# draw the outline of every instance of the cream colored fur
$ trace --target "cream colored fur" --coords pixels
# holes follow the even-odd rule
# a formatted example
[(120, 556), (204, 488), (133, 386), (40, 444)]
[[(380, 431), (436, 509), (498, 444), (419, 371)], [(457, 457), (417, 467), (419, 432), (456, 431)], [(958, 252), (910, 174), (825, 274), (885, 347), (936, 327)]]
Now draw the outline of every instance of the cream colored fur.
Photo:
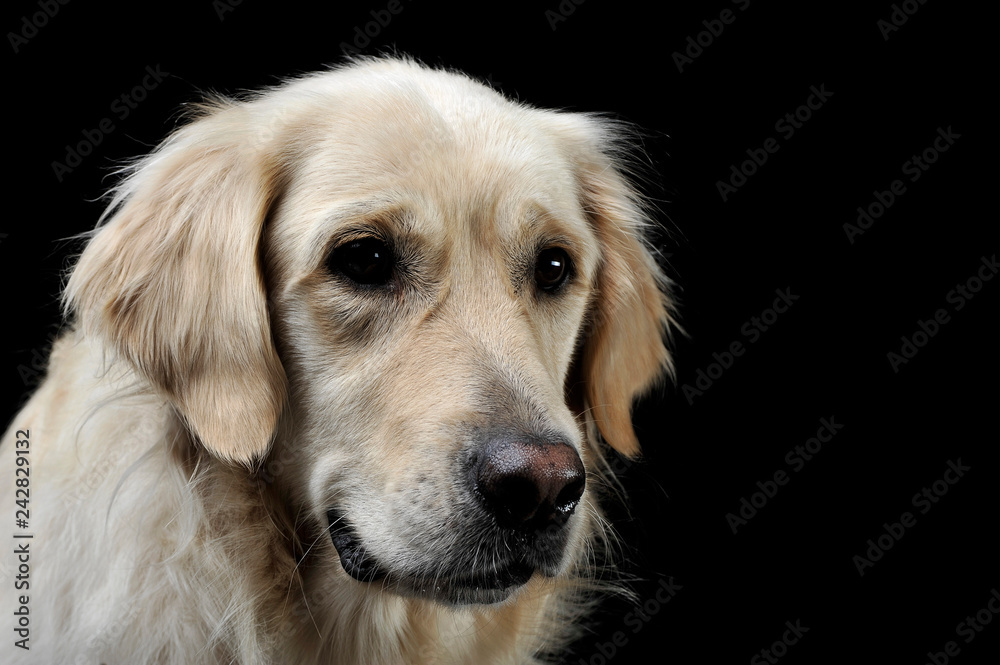
[[(295, 80), (242, 100), (217, 99), (130, 170), (68, 280), (66, 300), (70, 324), (51, 352), (47, 379), (11, 424), (0, 448), (0, 504), (13, 508), (14, 429), (31, 429), (31, 651), (0, 645), (2, 663), (265, 664), (528, 663), (559, 652), (591, 599), (596, 553), (606, 529), (597, 506), (604, 440), (629, 457), (639, 452), (630, 421), (631, 402), (669, 367), (663, 340), (670, 313), (665, 280), (643, 238), (647, 218), (641, 201), (626, 181), (614, 125), (590, 116), (544, 111), (513, 103), (469, 78), (396, 59), (376, 59)], [(452, 469), (464, 426), (496, 427), (515, 420), (566, 431), (588, 468), (588, 487), (575, 514), (559, 575), (533, 579), (502, 604), (450, 606), (348, 578), (326, 533), (325, 510), (332, 502), (344, 506), (370, 549), (400, 571), (454, 560), (469, 534), (459, 527), (464, 495)], [(382, 302), (344, 289), (323, 267), (332, 237), (356, 223), (392, 225), (417, 247), (415, 285)], [(543, 238), (570, 245), (576, 273), (561, 296), (542, 301), (518, 284), (515, 257)], [(4, 583), (3, 610), (13, 607), (10, 580)], [(515, 397), (494, 397), (497, 384)]]

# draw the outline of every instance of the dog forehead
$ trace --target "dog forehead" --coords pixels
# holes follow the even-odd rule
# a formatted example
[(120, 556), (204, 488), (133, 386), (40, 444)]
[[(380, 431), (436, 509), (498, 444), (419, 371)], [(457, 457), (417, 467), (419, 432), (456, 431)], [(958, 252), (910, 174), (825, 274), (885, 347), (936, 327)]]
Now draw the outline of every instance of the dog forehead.
[(426, 71), (392, 85), (354, 85), (343, 91), (327, 108), (321, 110), (306, 144), (310, 146), (306, 159), (331, 190), (388, 190), (399, 188), (429, 194), (437, 201), (445, 201), (457, 195), (484, 200), (507, 188), (528, 189), (543, 183), (548, 196), (573, 196), (572, 164), (550, 124), (550, 112), (518, 105), (477, 83), (446, 74), (431, 73), (446, 79), (431, 78), (432, 86), (423, 81)]
[(488, 243), (521, 242), (544, 226), (550, 235), (571, 235), (585, 241), (592, 233), (579, 203), (579, 190), (571, 150), (560, 140), (554, 113), (513, 103), (492, 90), (457, 74), (409, 68), (390, 77), (355, 78), (311, 99), (323, 99), (303, 125), (298, 143), (304, 148), (294, 167), (285, 202), (298, 211), (316, 211), (312, 216), (297, 216), (300, 224), (311, 223), (312, 229), (300, 228), (298, 235), (313, 248), (321, 246), (330, 233), (371, 211), (402, 209), (419, 219), (421, 231), (444, 243), (469, 234)]

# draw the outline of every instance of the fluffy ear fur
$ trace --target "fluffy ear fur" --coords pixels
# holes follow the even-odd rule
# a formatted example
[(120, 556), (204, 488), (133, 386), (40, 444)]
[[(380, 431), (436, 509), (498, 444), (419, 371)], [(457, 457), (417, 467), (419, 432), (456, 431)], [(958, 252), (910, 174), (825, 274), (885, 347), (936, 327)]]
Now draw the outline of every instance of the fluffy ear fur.
[(174, 405), (203, 444), (220, 458), (248, 464), (267, 451), (285, 398), (286, 378), (272, 340), (258, 250), (264, 219), (277, 191), (277, 167), (266, 158), (260, 141), (254, 143), (246, 112), (238, 106), (219, 106), (176, 132), (153, 153), (136, 164), (116, 191), (108, 211), (75, 267), (67, 285), (65, 302), (87, 334), (99, 337), (125, 359)]
[(672, 373), (671, 358), (664, 342), (672, 322), (668, 280), (661, 270), (645, 240), (646, 227), (650, 224), (640, 195), (628, 182), (622, 171), (623, 161), (615, 157), (614, 128), (605, 122), (586, 116), (574, 116), (576, 148), (573, 154), (576, 163), (582, 204), (598, 236), (602, 254), (602, 263), (597, 282), (597, 291), (579, 360), (584, 391), (585, 406), (606, 442), (623, 455), (634, 457), (639, 454), (639, 443), (632, 427), (631, 412), (633, 401), (666, 373)]

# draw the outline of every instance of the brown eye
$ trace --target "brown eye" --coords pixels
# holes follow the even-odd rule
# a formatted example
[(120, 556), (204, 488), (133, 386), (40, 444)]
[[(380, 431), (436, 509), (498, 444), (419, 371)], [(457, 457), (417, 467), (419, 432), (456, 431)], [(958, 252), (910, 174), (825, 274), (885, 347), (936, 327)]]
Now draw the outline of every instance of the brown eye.
[(350, 241), (336, 248), (329, 257), (329, 266), (333, 272), (342, 274), (358, 284), (370, 286), (387, 284), (392, 278), (395, 261), (394, 254), (387, 244), (379, 238), (369, 237)]
[(558, 247), (551, 247), (541, 251), (538, 256), (535, 268), (535, 280), (537, 285), (541, 290), (550, 292), (556, 290), (564, 284), (570, 275), (570, 260), (566, 251)]

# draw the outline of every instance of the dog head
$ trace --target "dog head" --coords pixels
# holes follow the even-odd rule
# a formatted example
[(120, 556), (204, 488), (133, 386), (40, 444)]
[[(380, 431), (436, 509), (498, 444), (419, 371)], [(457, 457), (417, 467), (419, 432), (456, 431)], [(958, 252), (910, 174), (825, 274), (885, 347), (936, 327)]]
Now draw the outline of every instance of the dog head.
[(374, 60), (303, 78), (242, 102), (216, 102), (133, 168), (70, 278), (66, 296), (85, 332), (102, 338), (175, 407), (200, 445), (219, 459), (251, 466), (278, 462), (274, 481), (291, 510), (330, 535), (312, 550), (332, 571), (409, 594), (454, 603), (498, 603), (535, 575), (552, 577), (567, 572), (595, 525), (594, 490), (588, 483), (599, 453), (592, 431), (628, 457), (639, 453), (630, 418), (631, 404), (669, 365), (663, 337), (670, 319), (665, 280), (642, 236), (647, 223), (641, 201), (624, 176), (611, 125), (591, 116), (543, 111), (516, 104), (466, 77), (398, 60)]

